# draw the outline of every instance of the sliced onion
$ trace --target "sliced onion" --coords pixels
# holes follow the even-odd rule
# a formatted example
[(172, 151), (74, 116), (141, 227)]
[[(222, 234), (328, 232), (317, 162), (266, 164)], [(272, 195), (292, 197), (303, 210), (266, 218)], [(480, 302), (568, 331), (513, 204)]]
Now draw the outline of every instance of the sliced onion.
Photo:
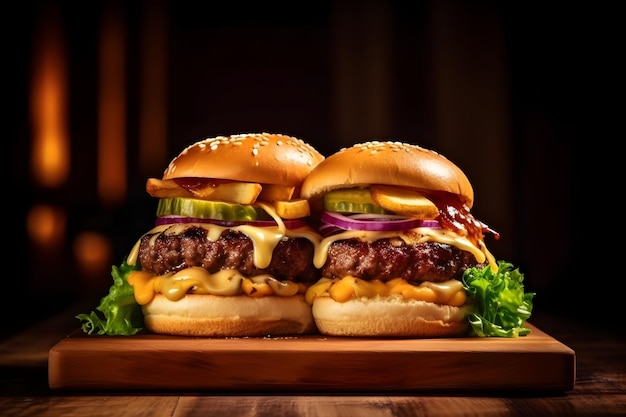
[(195, 218), (181, 216), (162, 216), (156, 218), (155, 225), (157, 226), (169, 224), (190, 223), (210, 223), (214, 220), (209, 219)]
[(437, 229), (442, 227), (441, 226), (438, 220), (421, 220), (419, 226), (416, 227), (420, 227), (431, 228)]
[(329, 223), (322, 223), (322, 224), (318, 229), (318, 230), (322, 236), (326, 237), (338, 232), (340, 232), (344, 230), (346, 230), (339, 227), (333, 225)]
[[(163, 216), (157, 218), (155, 223), (157, 226), (169, 224), (204, 223), (209, 223), (224, 227), (233, 227), (243, 225), (248, 225), (258, 227), (269, 227), (277, 225), (275, 221), (271, 220), (243, 221), (228, 221), (212, 219), (197, 218), (181, 216)], [(283, 219), (286, 229), (296, 229), (307, 225), (306, 221), (302, 219)]]
[(346, 215), (339, 213), (326, 211), (321, 215), (321, 220), (324, 224), (320, 228), (320, 232), (325, 235), (331, 234), (337, 231), (336, 229), (369, 231), (398, 231), (422, 227), (439, 228), (441, 224), (436, 220), (424, 220), (394, 215), (374, 214), (364, 214)]

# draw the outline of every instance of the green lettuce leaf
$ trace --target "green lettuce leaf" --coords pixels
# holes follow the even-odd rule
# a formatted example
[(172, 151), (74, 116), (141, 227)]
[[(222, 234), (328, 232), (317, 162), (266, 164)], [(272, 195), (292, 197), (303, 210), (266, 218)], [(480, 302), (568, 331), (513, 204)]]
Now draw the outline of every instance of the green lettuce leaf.
[(75, 317), (82, 322), (81, 328), (86, 334), (109, 335), (133, 335), (143, 330), (144, 319), (141, 307), (136, 301), (134, 296), (133, 287), (128, 283), (127, 278), (132, 271), (139, 269), (139, 265), (129, 265), (124, 261), (119, 267), (113, 266), (111, 274), (114, 284), (110, 287), (108, 295), (102, 298), (96, 310), (88, 314), (79, 314)]
[(523, 283), (524, 275), (510, 263), (499, 261), (496, 273), (488, 266), (484, 268), (475, 267), (467, 269), (464, 273), (462, 280), (464, 288), (468, 295), (468, 301), (474, 304), (475, 310), (467, 316), (468, 318), (473, 334), (480, 337), (515, 337), (528, 335), (531, 331), (525, 325), (527, 319), (531, 316), (533, 305), (533, 298), (535, 293), (525, 293)]

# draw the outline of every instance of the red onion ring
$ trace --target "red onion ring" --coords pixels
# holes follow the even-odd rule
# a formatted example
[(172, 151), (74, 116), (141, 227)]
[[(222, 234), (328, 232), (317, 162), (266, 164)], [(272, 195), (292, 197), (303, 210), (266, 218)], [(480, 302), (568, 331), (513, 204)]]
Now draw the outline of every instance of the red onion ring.
[(441, 226), (437, 220), (424, 220), (394, 215), (366, 214), (346, 215), (334, 212), (324, 211), (320, 219), (324, 223), (320, 228), (320, 232), (325, 235), (331, 234), (337, 231), (336, 229), (368, 231), (400, 231), (419, 227), (440, 228)]

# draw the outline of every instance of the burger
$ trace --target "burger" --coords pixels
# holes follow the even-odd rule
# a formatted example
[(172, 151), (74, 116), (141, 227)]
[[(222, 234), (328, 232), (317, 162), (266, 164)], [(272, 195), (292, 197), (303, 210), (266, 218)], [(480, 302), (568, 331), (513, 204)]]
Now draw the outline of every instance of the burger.
[(191, 336), (251, 336), (305, 334), (315, 331), (310, 305), (305, 301), (306, 289), (318, 279), (318, 271), (313, 264), (314, 251), (320, 240), (319, 233), (308, 225), (310, 210), (308, 201), (299, 197), (302, 180), (325, 158), (310, 145), (297, 138), (279, 134), (262, 133), (212, 137), (191, 144), (172, 160), (161, 178), (148, 178), (146, 185), (147, 193), (158, 199), (155, 226), (138, 239), (123, 262), (111, 270), (114, 283), (95, 311), (78, 315), (84, 331), (91, 334), (128, 335), (144, 331), (160, 334)]
[[(338, 336), (378, 336), (437, 337), (469, 335), (471, 322), (478, 335), (515, 336), (528, 333), (523, 324), (530, 314), (532, 294), (524, 295), (521, 274), (509, 263), (497, 262), (485, 245), (485, 236), (491, 234), (497, 239), (499, 235), (471, 214), (474, 198), (472, 185), (462, 170), (441, 154), (412, 144), (387, 141), (369, 141), (344, 148), (329, 156), (314, 168), (302, 184), (301, 197), (308, 199), (312, 210), (319, 220), (318, 228), (323, 237), (313, 262), (321, 271), (321, 278), (306, 291), (306, 300), (311, 306), (317, 328), (322, 334)], [(498, 302), (506, 291), (498, 282), (513, 283), (511, 292), (524, 301), (522, 308), (515, 304), (511, 323), (503, 327)], [(493, 298), (486, 301), (480, 296), (484, 293)], [(477, 290), (486, 281), (486, 291)]]

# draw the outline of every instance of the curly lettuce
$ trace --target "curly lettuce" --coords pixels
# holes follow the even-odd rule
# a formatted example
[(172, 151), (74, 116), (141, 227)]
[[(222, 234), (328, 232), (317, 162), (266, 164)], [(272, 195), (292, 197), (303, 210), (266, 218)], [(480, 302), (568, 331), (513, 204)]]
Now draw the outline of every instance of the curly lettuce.
[(111, 275), (113, 279), (113, 283), (109, 290), (109, 294), (102, 298), (96, 310), (88, 314), (79, 314), (75, 317), (82, 322), (81, 328), (86, 334), (109, 335), (121, 335), (125, 336), (137, 334), (143, 330), (144, 322), (144, 317), (140, 306), (136, 301), (134, 296), (133, 287), (128, 283), (127, 278), (131, 272), (138, 269), (139, 265), (128, 265), (125, 261), (118, 267), (113, 265)]
[(473, 267), (466, 270), (462, 278), (462, 283), (468, 295), (468, 301), (474, 304), (475, 308), (468, 316), (473, 335), (481, 337), (505, 337), (509, 338), (528, 335), (531, 330), (525, 326), (526, 321), (532, 314), (534, 292), (524, 292), (523, 282), (524, 278), (522, 273), (510, 263), (499, 261), (498, 268), (495, 272), (488, 266), (484, 268)]

